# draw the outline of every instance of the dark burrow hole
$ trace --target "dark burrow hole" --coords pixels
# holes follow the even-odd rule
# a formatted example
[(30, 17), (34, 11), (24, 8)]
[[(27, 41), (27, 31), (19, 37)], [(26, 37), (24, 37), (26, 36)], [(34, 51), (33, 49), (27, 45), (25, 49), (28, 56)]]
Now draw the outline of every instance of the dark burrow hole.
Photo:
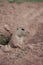
[(9, 35), (11, 36), (7, 36), (7, 37), (0, 33), (0, 44), (3, 45), (7, 45), (10, 41), (12, 37), (12, 34)]

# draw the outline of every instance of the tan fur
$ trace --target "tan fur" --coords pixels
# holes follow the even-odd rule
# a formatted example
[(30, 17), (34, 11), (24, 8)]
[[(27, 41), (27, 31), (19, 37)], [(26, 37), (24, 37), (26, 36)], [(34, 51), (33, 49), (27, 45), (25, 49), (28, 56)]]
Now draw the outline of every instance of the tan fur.
[[(22, 47), (24, 44), (27, 37), (27, 40), (30, 33), (28, 31), (21, 27), (20, 26), (17, 30), (16, 28), (15, 36), (13, 33), (12, 39), (14, 47), (16, 46), (17, 47)], [(23, 29), (23, 30), (22, 31), (22, 29)]]

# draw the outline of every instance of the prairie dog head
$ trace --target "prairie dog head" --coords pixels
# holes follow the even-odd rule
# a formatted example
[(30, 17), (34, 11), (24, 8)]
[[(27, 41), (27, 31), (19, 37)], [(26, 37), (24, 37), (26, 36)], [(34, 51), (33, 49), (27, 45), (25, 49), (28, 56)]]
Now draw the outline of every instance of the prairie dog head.
[(25, 28), (20, 27), (18, 29), (17, 27), (16, 34), (18, 37), (24, 37), (28, 35), (30, 33), (24, 29)]

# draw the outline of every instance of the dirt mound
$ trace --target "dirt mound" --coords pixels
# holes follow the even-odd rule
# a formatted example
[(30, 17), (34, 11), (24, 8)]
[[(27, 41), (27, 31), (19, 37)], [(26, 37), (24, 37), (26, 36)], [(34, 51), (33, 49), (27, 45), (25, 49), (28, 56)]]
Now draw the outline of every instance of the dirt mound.
[[(26, 42), (26, 47), (25, 44), (23, 45), (25, 46), (24, 49), (16, 48), (11, 48), (13, 49), (9, 52), (3, 52), (0, 48), (0, 65), (43, 65), (43, 28), (42, 30), (43, 26), (43, 3), (24, 3), (20, 4), (12, 3), (13, 4), (6, 2), (2, 3), (0, 3), (0, 26), (4, 26), (2, 25), (7, 24), (10, 26), (11, 30), (12, 34), (13, 32), (13, 37), (15, 34), (15, 32), (18, 27), (22, 27), (29, 31), (30, 33), (30, 37), (25, 40)], [(14, 38), (12, 39), (15, 40)], [(11, 41), (10, 43), (12, 43)]]

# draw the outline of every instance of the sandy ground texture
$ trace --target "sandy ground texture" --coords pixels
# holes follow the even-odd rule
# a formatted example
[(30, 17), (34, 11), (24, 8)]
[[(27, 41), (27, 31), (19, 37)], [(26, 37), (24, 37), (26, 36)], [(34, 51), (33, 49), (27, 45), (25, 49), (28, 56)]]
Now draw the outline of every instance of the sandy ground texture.
[(4, 3), (0, 3), (0, 27), (4, 25), (4, 24), (8, 24), (10, 26), (11, 30), (12, 34), (13, 32), (12, 40), (14, 40), (13, 44), (16, 44), (17, 39), (16, 41), (15, 38), (15, 34), (16, 28), (21, 27), (25, 28), (28, 32), (30, 32), (29, 36), (25, 38), (24, 44), (22, 45), (21, 49), (17, 47), (18, 48), (12, 48), (11, 51), (7, 52), (5, 52), (0, 49), (0, 65), (43, 65), (43, 3), (26, 3), (18, 4), (14, 3), (2, 2)]

